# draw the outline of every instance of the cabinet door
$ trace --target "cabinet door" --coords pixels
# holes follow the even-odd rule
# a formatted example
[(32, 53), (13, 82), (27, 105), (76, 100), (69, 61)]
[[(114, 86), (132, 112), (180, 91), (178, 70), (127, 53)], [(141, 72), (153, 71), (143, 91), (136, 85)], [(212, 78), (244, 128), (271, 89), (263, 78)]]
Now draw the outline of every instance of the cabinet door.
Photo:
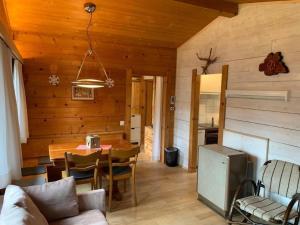
[(227, 197), (228, 176), (228, 158), (221, 154), (219, 154), (215, 151), (208, 150), (200, 146), (199, 150), (198, 173), (198, 193), (221, 209), (223, 210), (227, 210), (227, 205), (226, 201)]
[(141, 115), (139, 114), (135, 114), (131, 115), (131, 127), (133, 128), (137, 127), (141, 127)]
[(205, 130), (199, 130), (198, 133), (198, 146), (204, 145), (205, 143)]
[(141, 136), (141, 129), (139, 128), (131, 128), (131, 132), (130, 136), (131, 142), (140, 142)]

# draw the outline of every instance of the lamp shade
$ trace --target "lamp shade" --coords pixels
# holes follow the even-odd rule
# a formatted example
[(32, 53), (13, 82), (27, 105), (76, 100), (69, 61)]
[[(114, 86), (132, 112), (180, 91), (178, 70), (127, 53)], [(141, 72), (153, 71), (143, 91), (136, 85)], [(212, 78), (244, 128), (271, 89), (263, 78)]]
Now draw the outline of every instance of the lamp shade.
[(81, 79), (77, 80), (71, 83), (75, 86), (87, 88), (101, 88), (105, 86), (105, 82), (101, 80), (93, 79)]

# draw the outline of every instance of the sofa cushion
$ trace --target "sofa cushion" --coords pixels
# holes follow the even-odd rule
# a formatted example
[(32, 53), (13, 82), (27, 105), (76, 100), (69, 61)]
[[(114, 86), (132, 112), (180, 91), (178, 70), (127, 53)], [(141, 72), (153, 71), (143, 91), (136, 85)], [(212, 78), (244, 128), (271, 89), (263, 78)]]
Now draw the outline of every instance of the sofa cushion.
[(48, 221), (52, 221), (64, 218), (69, 217), (75, 216), (79, 214), (78, 200), (77, 198), (75, 182), (72, 176), (58, 181), (46, 183), (42, 185), (37, 185), (23, 188), (33, 200), (33, 201), (38, 207), (42, 213)]
[(100, 210), (88, 210), (90, 211), (86, 211), (82, 212), (77, 216), (64, 219), (50, 223), (50, 225), (93, 225), (108, 225), (108, 224), (105, 217), (101, 212)]
[(1, 210), (0, 224), (19, 225), (48, 225), (48, 223), (37, 207), (35, 205), (30, 198), (20, 187), (13, 185), (9, 185), (6, 190), (4, 197), (3, 206)]

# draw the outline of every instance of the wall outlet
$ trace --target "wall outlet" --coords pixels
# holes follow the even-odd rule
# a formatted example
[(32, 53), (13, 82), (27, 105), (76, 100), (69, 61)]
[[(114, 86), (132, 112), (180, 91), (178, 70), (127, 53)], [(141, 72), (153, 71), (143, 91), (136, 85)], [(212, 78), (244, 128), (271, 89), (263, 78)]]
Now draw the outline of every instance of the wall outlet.
[(124, 126), (125, 125), (125, 121), (120, 121), (120, 126)]

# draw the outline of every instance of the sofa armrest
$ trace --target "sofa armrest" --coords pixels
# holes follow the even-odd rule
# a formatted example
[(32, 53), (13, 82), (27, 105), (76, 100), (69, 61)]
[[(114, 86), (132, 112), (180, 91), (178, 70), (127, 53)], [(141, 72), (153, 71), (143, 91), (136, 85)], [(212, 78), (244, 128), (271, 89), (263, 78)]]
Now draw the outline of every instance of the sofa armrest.
[(97, 189), (99, 190), (95, 190), (83, 193), (79, 193), (78, 195), (79, 211), (84, 211), (98, 209), (105, 215), (106, 214), (106, 210), (105, 191), (104, 189)]

